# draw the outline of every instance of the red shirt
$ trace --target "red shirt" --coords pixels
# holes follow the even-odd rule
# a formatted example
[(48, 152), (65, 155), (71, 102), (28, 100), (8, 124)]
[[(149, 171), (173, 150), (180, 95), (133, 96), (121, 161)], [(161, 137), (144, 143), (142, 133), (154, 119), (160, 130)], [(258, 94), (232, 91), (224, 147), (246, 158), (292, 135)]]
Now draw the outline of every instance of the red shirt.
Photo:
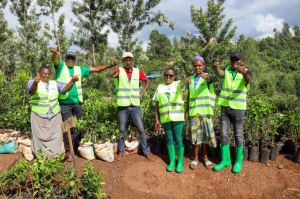
[[(139, 68), (139, 78), (141, 81), (145, 81), (146, 77), (146, 76)], [(130, 70), (132, 71), (128, 71), (128, 70), (124, 68), (127, 75), (129, 81), (131, 81), (132, 73), (133, 69)], [(119, 77), (119, 72), (120, 74), (119, 68), (115, 68), (114, 71), (116, 71), (118, 74), (115, 78), (118, 78)]]

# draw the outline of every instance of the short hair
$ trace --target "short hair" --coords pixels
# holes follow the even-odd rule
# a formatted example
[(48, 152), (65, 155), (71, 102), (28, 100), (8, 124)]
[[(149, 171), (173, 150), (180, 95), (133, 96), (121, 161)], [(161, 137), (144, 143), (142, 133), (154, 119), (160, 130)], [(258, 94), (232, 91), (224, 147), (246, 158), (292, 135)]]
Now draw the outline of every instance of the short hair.
[(50, 72), (50, 68), (48, 66), (44, 65), (40, 67), (39, 72), (39, 74), (42, 70), (42, 69), (46, 68), (49, 69)]
[(176, 70), (174, 68), (170, 67), (166, 69), (164, 73), (165, 74), (167, 70), (173, 70), (175, 77), (176, 75)]

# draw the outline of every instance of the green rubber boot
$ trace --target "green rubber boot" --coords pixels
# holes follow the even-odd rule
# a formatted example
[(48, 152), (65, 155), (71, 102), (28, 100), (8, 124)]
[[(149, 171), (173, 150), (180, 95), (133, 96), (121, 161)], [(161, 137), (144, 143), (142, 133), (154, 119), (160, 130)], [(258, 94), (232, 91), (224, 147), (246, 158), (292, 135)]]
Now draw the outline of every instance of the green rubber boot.
[(234, 173), (238, 173), (240, 172), (242, 168), (243, 156), (243, 145), (240, 147), (236, 147), (236, 156), (235, 163), (233, 167), (233, 171)]
[(172, 146), (167, 146), (168, 151), (170, 160), (170, 163), (167, 168), (167, 171), (172, 172), (175, 166), (175, 150), (174, 145), (170, 145)]
[(221, 170), (225, 167), (227, 167), (231, 165), (230, 152), (230, 146), (229, 144), (224, 146), (220, 145), (221, 159), (222, 159), (220, 163), (221, 164), (219, 164), (215, 166), (214, 165), (214, 170), (217, 171)]
[(176, 146), (177, 150), (177, 154), (178, 164), (176, 168), (176, 172), (179, 173), (181, 173), (183, 170), (183, 159), (184, 151), (184, 147), (181, 148), (177, 147)]

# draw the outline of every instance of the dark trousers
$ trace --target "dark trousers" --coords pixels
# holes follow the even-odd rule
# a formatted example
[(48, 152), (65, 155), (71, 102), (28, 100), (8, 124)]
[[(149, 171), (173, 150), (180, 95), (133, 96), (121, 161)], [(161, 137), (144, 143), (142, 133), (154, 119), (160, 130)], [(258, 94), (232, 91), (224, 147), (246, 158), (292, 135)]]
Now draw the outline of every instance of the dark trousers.
[(241, 147), (243, 144), (243, 127), (245, 112), (245, 110), (241, 110), (235, 109), (230, 108), (230, 106), (226, 107), (225, 106), (221, 106), (221, 113), (222, 133), (222, 146), (224, 146), (230, 144), (230, 127), (232, 123), (233, 125), (235, 141), (237, 147)]
[[(61, 110), (62, 120), (65, 121), (71, 117), (72, 116), (76, 116), (77, 119), (81, 119), (82, 117), (82, 107), (81, 103), (69, 104), (62, 104), (62, 103), (60, 104)], [(75, 132), (74, 128), (71, 128), (71, 134), (73, 146), (75, 153), (77, 153), (78, 149), (81, 139), (81, 132), (79, 131)], [(66, 144), (66, 151), (70, 151), (70, 147), (69, 143), (68, 136), (67, 132), (64, 132), (64, 137)]]

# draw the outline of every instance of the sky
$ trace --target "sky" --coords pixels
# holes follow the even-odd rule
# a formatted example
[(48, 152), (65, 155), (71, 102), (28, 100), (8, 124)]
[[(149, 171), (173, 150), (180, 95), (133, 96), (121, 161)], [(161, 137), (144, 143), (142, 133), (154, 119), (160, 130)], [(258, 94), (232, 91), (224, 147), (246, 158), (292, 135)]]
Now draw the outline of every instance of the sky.
[[(279, 0), (226, 0), (224, 5), (225, 7), (224, 14), (226, 14), (224, 21), (224, 25), (228, 19), (233, 18), (234, 23), (231, 27), (238, 26), (235, 36), (231, 40), (237, 40), (241, 34), (244, 34), (245, 38), (250, 37), (257, 39), (261, 39), (269, 36), (274, 37), (273, 29), (281, 30), (284, 22), (287, 22), (291, 27), (295, 25), (300, 25), (299, 9), (300, 7), (300, 0), (291, 0), (287, 1)], [(184, 35), (186, 30), (188, 30), (195, 35), (199, 34), (199, 32), (191, 21), (190, 9), (192, 4), (197, 8), (202, 6), (206, 11), (207, 4), (207, 0), (162, 0), (159, 5), (152, 10), (156, 12), (159, 10), (161, 11), (172, 20), (177, 22), (174, 31), (169, 28), (167, 23), (165, 26), (151, 25), (145, 26), (141, 31), (136, 33), (133, 37), (144, 41), (143, 47), (146, 51), (149, 40), (149, 37), (152, 30), (157, 29), (161, 34), (165, 34), (170, 38), (171, 42), (176, 35), (179, 38)], [(74, 28), (70, 23), (70, 19), (77, 20), (71, 11), (70, 0), (65, 0), (65, 5), (60, 10), (57, 16), (65, 11), (66, 17), (65, 23), (66, 25), (66, 33), (69, 38)], [(4, 11), (5, 17), (9, 22), (9, 27), (15, 29), (18, 25), (17, 17), (10, 13), (9, 8), (10, 3)], [(108, 38), (109, 46), (115, 47), (118, 46), (118, 39), (117, 34), (110, 31)], [(48, 22), (51, 26), (53, 23), (52, 18), (43, 16), (41, 18), (42, 23)], [(73, 51), (77, 50), (84, 51), (74, 45), (69, 49)], [(54, 45), (54, 43), (50, 41), (50, 45)]]

